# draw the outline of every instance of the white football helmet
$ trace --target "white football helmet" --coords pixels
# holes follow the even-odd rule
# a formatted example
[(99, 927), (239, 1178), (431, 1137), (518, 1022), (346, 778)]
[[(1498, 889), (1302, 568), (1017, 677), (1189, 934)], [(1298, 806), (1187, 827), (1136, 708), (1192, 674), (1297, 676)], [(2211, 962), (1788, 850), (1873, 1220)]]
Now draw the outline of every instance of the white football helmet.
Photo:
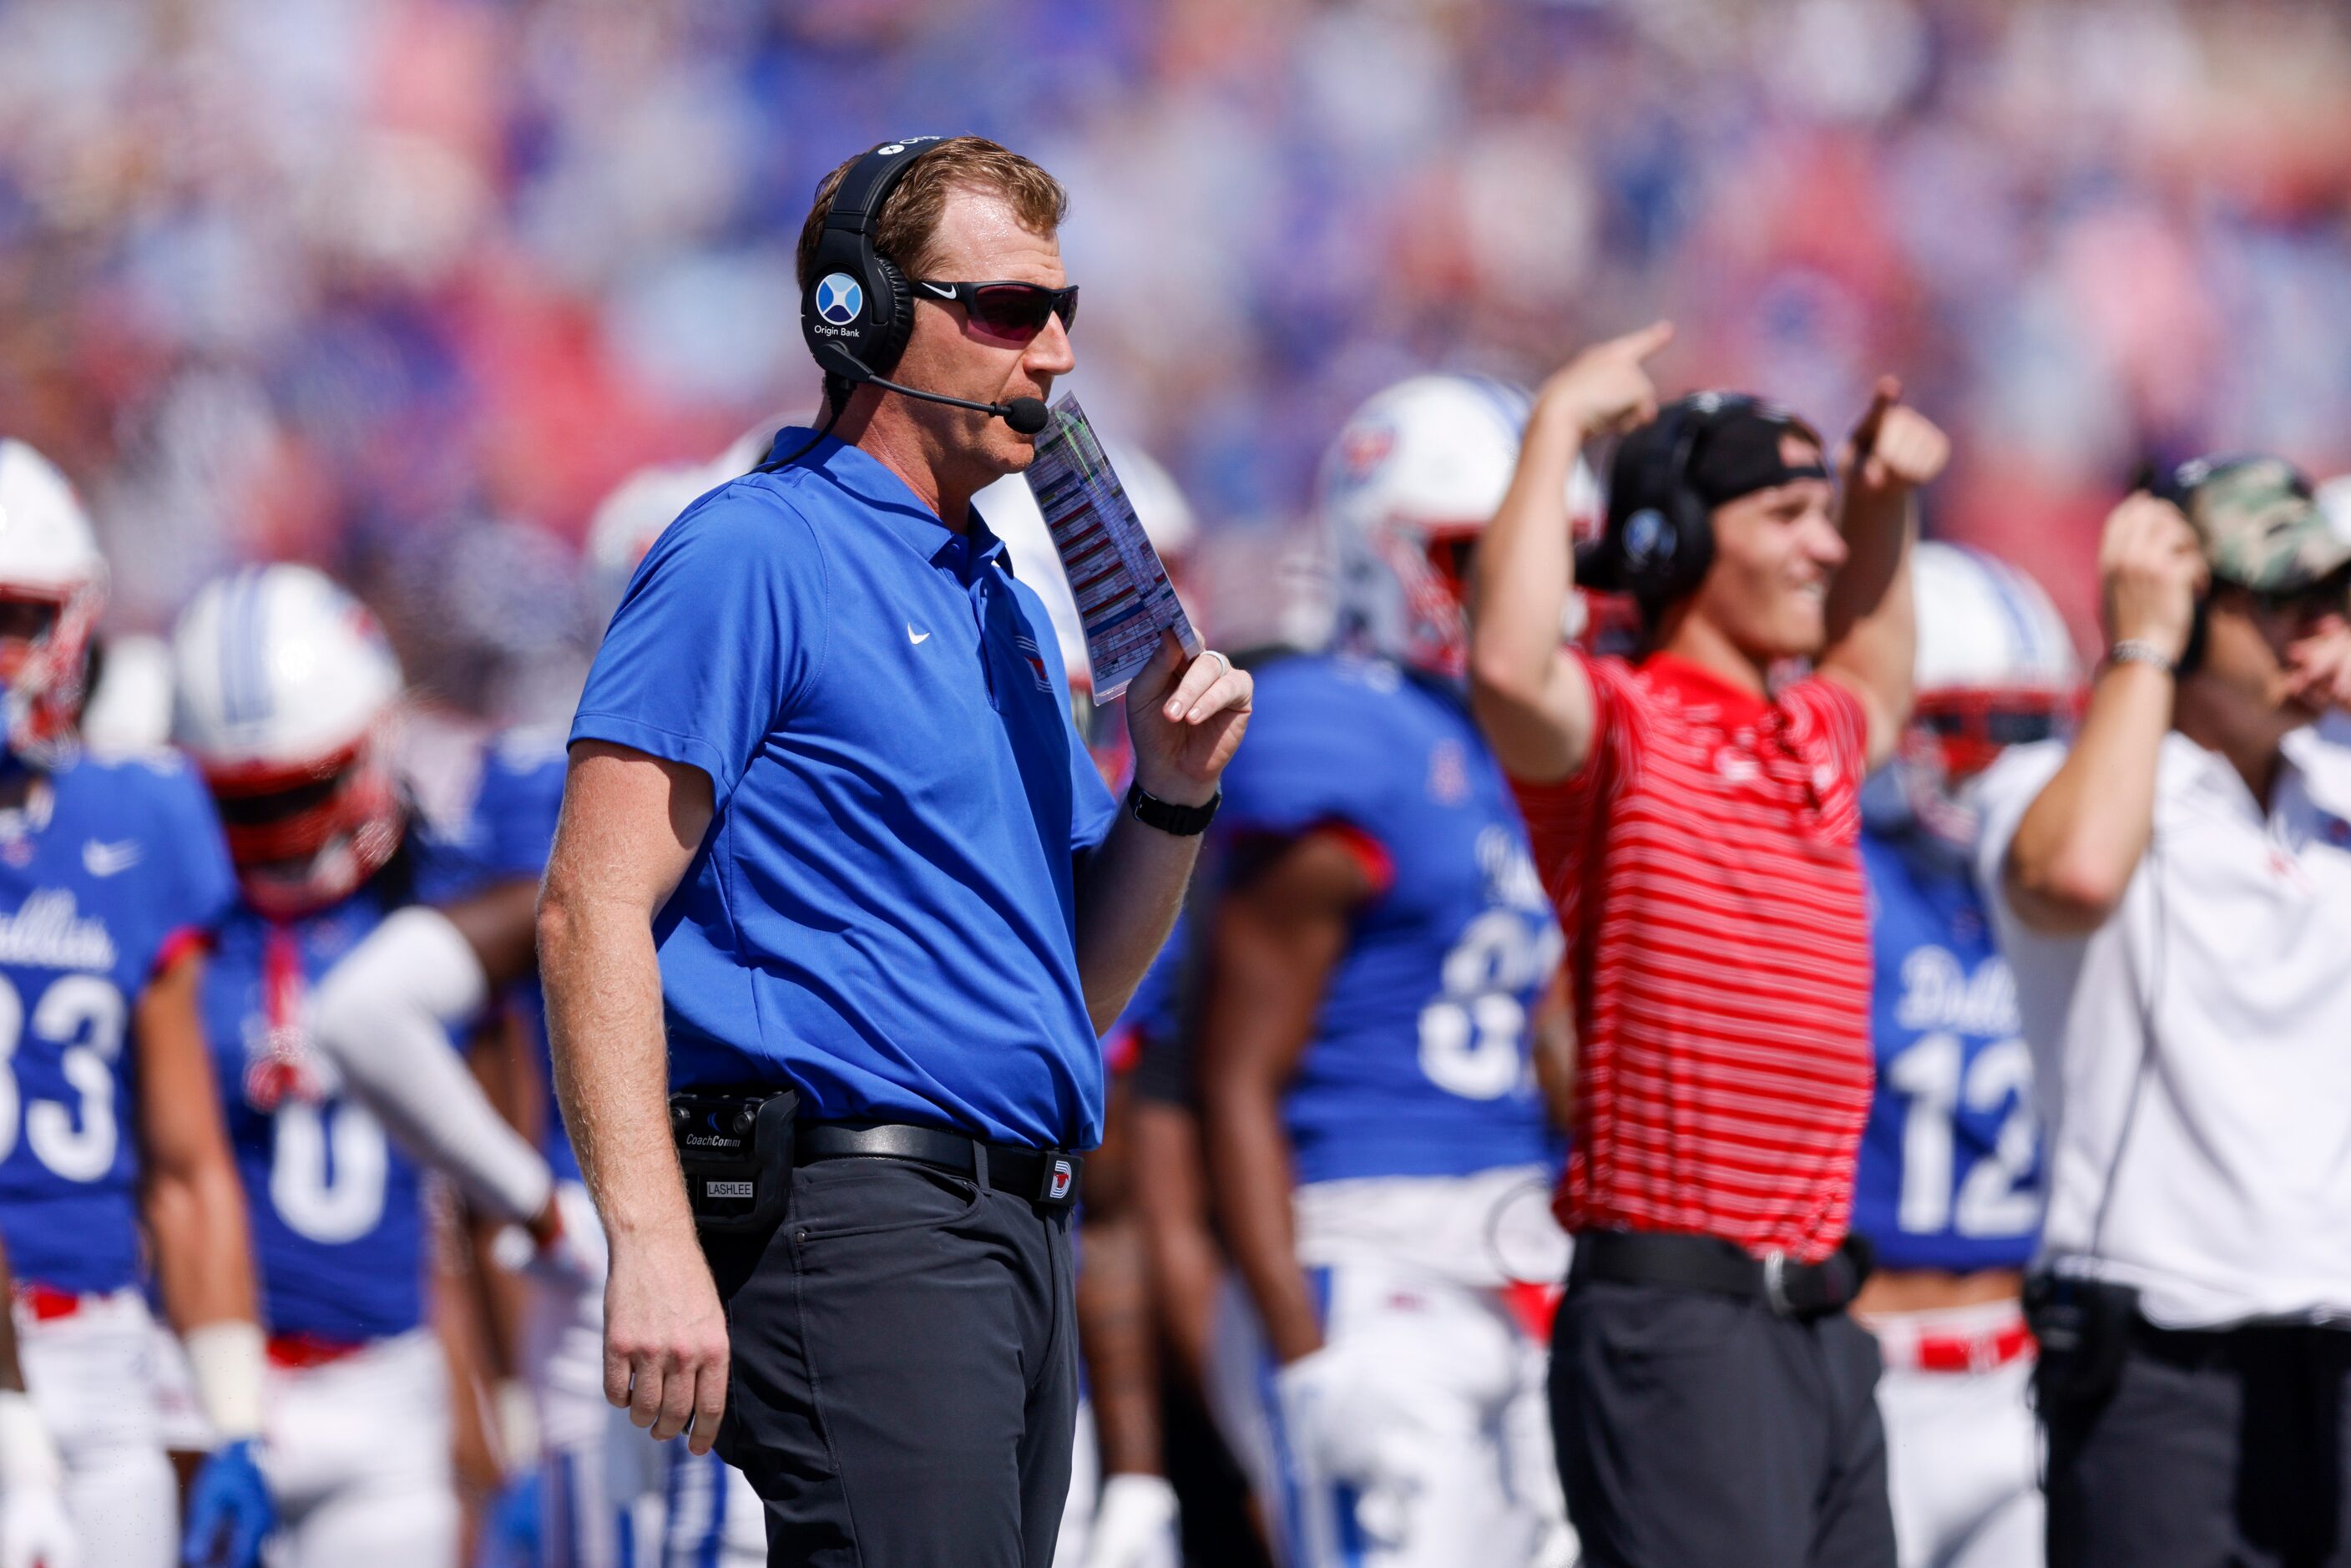
[[(1341, 644), (1456, 680), (1466, 674), (1465, 572), (1469, 550), (1498, 508), (1511, 481), (1532, 399), (1523, 389), (1480, 375), (1444, 374), (1414, 377), (1374, 394), (1345, 423), (1326, 453), (1320, 477), (1318, 507), (1335, 546), (1337, 634)], [(1593, 511), (1598, 491), (1580, 461), (1568, 482), (1570, 511)]]
[(764, 425), (745, 434), (710, 462), (655, 464), (631, 473), (601, 500), (592, 517), (586, 538), (586, 555), (595, 597), (594, 612), (607, 620), (617, 607), (636, 568), (668, 525), (702, 495), (752, 470), (766, 454), (772, 433)]
[(22, 441), (0, 438), (0, 716), (6, 750), (35, 765), (47, 765), (73, 746), (83, 702), (90, 638), (106, 600), (107, 572), (89, 517), (68, 479), (45, 457)]
[(241, 883), (256, 910), (284, 918), (325, 906), (350, 894), (391, 859), (404, 830), (404, 813), (393, 777), (392, 728), (403, 684), (399, 664), (372, 613), (332, 580), (306, 566), (277, 564), (237, 572), (204, 584), (180, 615), (172, 642), (179, 679), (174, 707), (174, 739), (193, 756), (214, 796)]
[(1931, 541), (1917, 545), (1911, 560), (1917, 625), (1914, 709), (1901, 743), (1896, 769), (1909, 812), (1921, 825), (1955, 844), (1972, 843), (1978, 819), (1964, 799), (1964, 786), (1991, 765), (2006, 747), (2061, 734), (2077, 714), (2084, 683), (2071, 634), (2046, 593), (2027, 575), (1997, 559), (1964, 547)]

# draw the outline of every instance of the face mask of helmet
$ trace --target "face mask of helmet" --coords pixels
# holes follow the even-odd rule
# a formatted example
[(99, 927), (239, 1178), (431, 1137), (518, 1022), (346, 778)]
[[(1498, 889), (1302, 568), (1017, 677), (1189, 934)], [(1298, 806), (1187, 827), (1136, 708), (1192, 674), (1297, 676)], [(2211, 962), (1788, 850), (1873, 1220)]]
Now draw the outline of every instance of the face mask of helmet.
[(249, 903), (265, 915), (289, 918), (347, 897), (389, 862), (401, 841), (402, 819), (381, 736), (373, 730), (360, 742), (311, 765), (292, 768), (232, 769), (206, 774), (225, 831), (233, 863)]
[(1897, 815), (1956, 850), (1971, 849), (1980, 825), (1971, 785), (2008, 747), (2064, 736), (2079, 715), (2082, 687), (2071, 638), (2045, 593), (2029, 578), (1988, 555), (1938, 542), (1920, 544), (1912, 569), (1919, 627), (1916, 702), (1893, 762), (1865, 798), (1865, 810), (1880, 828), (1894, 826)]
[(64, 476), (31, 447), (15, 440), (0, 440), (0, 716), (7, 755), (17, 762), (43, 768), (53, 765), (74, 747), (84, 695), (91, 634), (104, 605), (106, 571), (86, 514)]

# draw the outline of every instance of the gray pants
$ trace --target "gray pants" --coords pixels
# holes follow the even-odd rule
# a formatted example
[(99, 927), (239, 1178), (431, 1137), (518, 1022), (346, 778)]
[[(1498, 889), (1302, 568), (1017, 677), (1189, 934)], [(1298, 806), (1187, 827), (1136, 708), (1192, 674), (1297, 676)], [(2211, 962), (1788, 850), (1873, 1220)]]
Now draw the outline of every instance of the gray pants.
[(1881, 1365), (1875, 1340), (1842, 1312), (1802, 1322), (1776, 1317), (1760, 1303), (1681, 1287), (1585, 1280), (1573, 1286), (1555, 1320), (1550, 1384), (1553, 1431), (1569, 1510), (1590, 1568), (1889, 1568), (1896, 1562), (1884, 1433), (1873, 1395)]
[(2113, 1391), (2102, 1398), (2041, 1401), (2048, 1437), (2048, 1560), (2052, 1568), (2204, 1568), (2225, 1563), (2251, 1568), (2304, 1568), (2351, 1563), (2350, 1412), (2344, 1396), (2351, 1367), (2351, 1331), (2304, 1326), (2259, 1326), (2199, 1333), (2158, 1332), (2141, 1324), (2133, 1332)]
[(1078, 1379), (1068, 1215), (923, 1166), (890, 1158), (824, 1160), (795, 1171), (785, 1221), (765, 1241), (705, 1240), (727, 1315), (733, 1354), (727, 1408), (716, 1446), (749, 1479), (767, 1507), (770, 1563), (831, 1568), (1048, 1568), (1070, 1480)]

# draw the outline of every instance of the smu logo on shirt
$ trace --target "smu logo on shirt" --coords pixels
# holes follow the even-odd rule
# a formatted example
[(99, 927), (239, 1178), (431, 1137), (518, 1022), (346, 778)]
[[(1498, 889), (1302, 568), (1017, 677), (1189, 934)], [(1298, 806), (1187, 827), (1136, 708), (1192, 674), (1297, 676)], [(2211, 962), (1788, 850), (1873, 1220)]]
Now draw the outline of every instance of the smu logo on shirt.
[(110, 970), (117, 961), (117, 949), (104, 921), (96, 915), (81, 916), (71, 890), (51, 888), (31, 894), (14, 915), (0, 915), (0, 963), (63, 969)]
[(1900, 966), (1902, 993), (1895, 1012), (1897, 1026), (1915, 1030), (1947, 1030), (1970, 1035), (1996, 1037), (2016, 1034), (2020, 1028), (2014, 977), (2006, 963), (1995, 956), (1983, 960), (1971, 975), (1965, 973), (1957, 956), (1940, 946), (1927, 945), (1907, 954)]
[(1016, 647), (1030, 668), (1038, 689), (1050, 695), (1052, 686), (1049, 670), (1039, 645), (1031, 636), (1025, 632), (1016, 632), (1014, 640)]

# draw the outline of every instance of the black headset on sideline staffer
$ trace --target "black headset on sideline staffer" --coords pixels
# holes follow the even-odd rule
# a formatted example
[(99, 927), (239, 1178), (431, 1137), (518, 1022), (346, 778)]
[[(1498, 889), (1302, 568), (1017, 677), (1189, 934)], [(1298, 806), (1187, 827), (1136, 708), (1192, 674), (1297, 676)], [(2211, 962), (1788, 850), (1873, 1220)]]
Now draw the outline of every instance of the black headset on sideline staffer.
[(976, 402), (917, 389), (885, 379), (904, 350), (913, 328), (914, 297), (901, 267), (875, 248), (874, 230), (883, 204), (919, 155), (943, 138), (925, 134), (886, 141), (862, 154), (843, 174), (831, 201), (801, 302), (801, 326), (807, 345), (826, 379), (830, 413), (818, 435), (791, 456), (760, 465), (770, 471), (794, 463), (829, 433), (843, 410), (850, 386), (867, 383), (922, 400), (992, 414), (1023, 435), (1034, 435), (1045, 427), (1049, 415), (1042, 400), (1022, 396), (1003, 403)]
[(1726, 413), (1749, 413), (1819, 443), (1808, 425), (1775, 402), (1746, 393), (1708, 391), (1687, 395), (1661, 407), (1652, 425), (1638, 434), (1630, 472), (1611, 472), (1608, 525), (1601, 540), (1578, 551), (1577, 580), (1631, 595), (1653, 622), (1659, 611), (1698, 591), (1715, 556), (1710, 504), (1692, 484), (1691, 469), (1701, 441)]

